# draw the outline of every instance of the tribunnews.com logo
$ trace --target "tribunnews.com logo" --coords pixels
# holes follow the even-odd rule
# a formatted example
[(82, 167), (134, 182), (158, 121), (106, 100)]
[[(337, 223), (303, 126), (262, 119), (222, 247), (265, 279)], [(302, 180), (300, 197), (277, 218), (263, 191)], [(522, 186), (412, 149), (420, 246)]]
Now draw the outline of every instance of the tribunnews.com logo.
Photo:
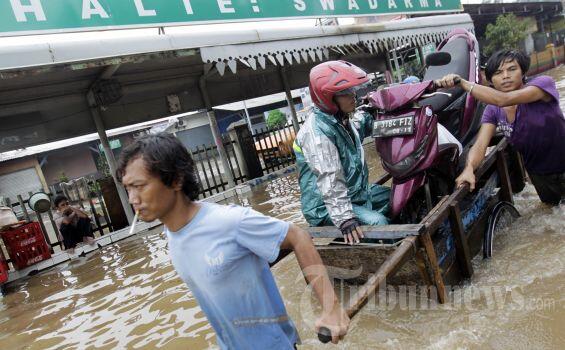
[[(556, 299), (535, 297), (529, 296), (524, 287), (517, 286), (513, 287), (501, 285), (467, 285), (445, 286), (448, 296), (447, 300), (444, 304), (439, 303), (437, 290), (435, 286), (421, 285), (390, 285), (384, 281), (375, 292), (370, 295), (363, 309), (367, 310), (386, 311), (398, 310), (405, 311), (441, 311), (464, 310), (470, 311), (491, 310), (517, 310), (542, 312), (555, 310), (558, 306)], [(346, 275), (350, 279), (360, 275), (360, 270), (346, 272), (344, 269), (339, 269), (341, 279), (331, 278), (337, 296), (343, 306), (351, 305), (355, 300), (362, 286), (345, 282), (342, 276)], [(301, 301), (302, 310), (315, 309), (317, 302), (313, 297), (311, 283), (302, 294)], [(298, 278), (303, 278), (301, 273)]]
[[(438, 302), (436, 286), (406, 285), (381, 285), (380, 289), (369, 297), (367, 303), (364, 307), (368, 310), (386, 310), (391, 311), (396, 309), (404, 311), (441, 311), (464, 310), (469, 311), (492, 310), (550, 311), (556, 309), (556, 300), (552, 298), (533, 298), (526, 295), (520, 287), (512, 288), (501, 286), (445, 286), (448, 293), (448, 300), (443, 304)], [(351, 305), (360, 286), (344, 284), (338, 287), (338, 297), (343, 305)]]

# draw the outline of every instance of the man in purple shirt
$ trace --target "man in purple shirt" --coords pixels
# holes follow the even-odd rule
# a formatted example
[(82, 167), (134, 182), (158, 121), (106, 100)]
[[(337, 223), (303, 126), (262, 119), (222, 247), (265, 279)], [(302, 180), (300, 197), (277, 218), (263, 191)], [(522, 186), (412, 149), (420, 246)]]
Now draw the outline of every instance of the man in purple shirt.
[[(497, 128), (503, 132), (508, 140), (521, 154), (533, 184), (542, 202), (557, 206), (565, 197), (565, 119), (559, 105), (559, 96), (554, 80), (547, 76), (537, 76), (526, 83), (525, 74), (529, 70), (530, 59), (521, 52), (512, 50), (501, 50), (492, 55), (488, 60), (485, 72), (487, 80), (494, 88), (473, 84), (461, 78), (460, 86), (478, 100), (489, 104), (483, 114), (482, 123), (477, 140), (469, 152), (465, 169), (456, 180), (458, 186), (468, 182), (472, 191), (475, 186), (474, 171), (485, 157), (485, 152)], [(452, 87), (457, 76), (451, 73), (437, 82), (441, 87)]]

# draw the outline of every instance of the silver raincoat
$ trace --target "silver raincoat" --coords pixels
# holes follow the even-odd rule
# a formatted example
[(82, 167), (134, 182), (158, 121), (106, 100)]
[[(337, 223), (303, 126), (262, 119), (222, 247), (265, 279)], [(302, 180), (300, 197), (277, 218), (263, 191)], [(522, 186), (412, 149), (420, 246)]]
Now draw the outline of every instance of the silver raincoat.
[(313, 226), (333, 225), (340, 227), (343, 222), (351, 218), (357, 218), (362, 224), (371, 225), (383, 225), (389, 223), (385, 215), (388, 210), (388, 206), (390, 190), (386, 187), (374, 184), (370, 186), (368, 179), (368, 169), (365, 162), (362, 140), (371, 134), (373, 125), (373, 117), (367, 113), (359, 112), (349, 122), (349, 130), (333, 116), (314, 108), (299, 131), (293, 147), (297, 158), (301, 196), (302, 211), (309, 224)]

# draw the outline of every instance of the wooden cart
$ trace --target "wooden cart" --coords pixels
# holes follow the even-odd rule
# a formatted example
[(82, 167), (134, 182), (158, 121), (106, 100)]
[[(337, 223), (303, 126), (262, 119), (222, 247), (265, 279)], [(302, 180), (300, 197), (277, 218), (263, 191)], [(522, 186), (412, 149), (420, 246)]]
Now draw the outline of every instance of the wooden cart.
[[(355, 295), (350, 298), (351, 302), (346, 308), (351, 318), (379, 288), (385, 285), (411, 285), (428, 286), (427, 291), (435, 291), (437, 299), (441, 304), (447, 301), (446, 286), (459, 284), (463, 280), (474, 275), (471, 259), (482, 251), (484, 257), (491, 257), (493, 237), (502, 223), (507, 223), (520, 215), (513, 206), (511, 176), (523, 184), (517, 190), (521, 190), (523, 186), (524, 172), (521, 162), (512, 161), (512, 167), (508, 165), (508, 160), (520, 159), (503, 138), (486, 157), (475, 173), (477, 180), (477, 189), (470, 194), (468, 185), (457, 189), (451, 195), (443, 197), (419, 223), (403, 225), (371, 226), (362, 227), (366, 238), (362, 242), (372, 242), (354, 246), (334, 243), (317, 247), (324, 263), (331, 271), (342, 271), (342, 276), (333, 276), (361, 286)], [(340, 231), (334, 227), (309, 228), (309, 232), (313, 238), (342, 238)], [(391, 178), (385, 174), (377, 183), (383, 184)]]

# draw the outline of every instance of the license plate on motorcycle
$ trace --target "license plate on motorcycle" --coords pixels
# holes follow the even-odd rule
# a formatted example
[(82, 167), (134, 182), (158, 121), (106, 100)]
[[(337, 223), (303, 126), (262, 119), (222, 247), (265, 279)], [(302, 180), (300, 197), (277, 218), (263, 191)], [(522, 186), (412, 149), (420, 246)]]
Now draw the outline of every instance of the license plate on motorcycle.
[(378, 120), (374, 122), (373, 133), (373, 137), (377, 138), (382, 137), (390, 137), (406, 135), (410, 135), (414, 133), (414, 115), (409, 116), (405, 116), (397, 118)]

